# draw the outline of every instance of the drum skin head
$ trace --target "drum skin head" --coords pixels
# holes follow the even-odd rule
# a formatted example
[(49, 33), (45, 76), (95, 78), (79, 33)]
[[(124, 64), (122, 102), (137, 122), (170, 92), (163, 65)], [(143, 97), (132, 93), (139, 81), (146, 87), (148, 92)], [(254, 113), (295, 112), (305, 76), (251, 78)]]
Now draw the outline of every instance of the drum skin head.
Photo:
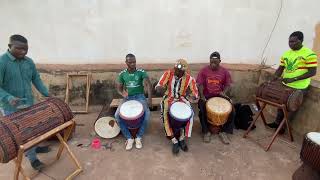
[(173, 103), (170, 107), (170, 111), (169, 109), (170, 114), (174, 119), (179, 120), (189, 120), (191, 117), (193, 112), (192, 111), (191, 107), (185, 103), (183, 102), (177, 102)]
[(298, 110), (298, 109), (301, 105), (303, 101), (303, 92), (301, 90), (297, 90), (295, 91), (288, 97), (287, 106), (288, 110), (290, 111), (294, 111)]
[(105, 138), (113, 138), (117, 136), (120, 132), (120, 129), (115, 119), (115, 118), (109, 116), (107, 117), (102, 117), (97, 120), (94, 125), (94, 129), (95, 131), (100, 137)]
[(232, 107), (231, 103), (227, 100), (223, 98), (219, 97), (215, 97), (210, 99), (209, 99), (206, 104), (210, 111), (214, 112), (215, 113), (221, 114), (229, 112), (230, 113), (232, 109)]
[(120, 112), (119, 114), (121, 118), (128, 120), (135, 120), (141, 117), (144, 113), (143, 105), (138, 101), (134, 100), (130, 100), (125, 102), (120, 106)]
[(320, 133), (318, 132), (309, 132), (308, 134), (307, 132), (307, 137), (312, 141), (317, 144), (320, 145)]
[(209, 123), (216, 126), (220, 126), (224, 124), (227, 120), (232, 110), (232, 106), (230, 102), (227, 100), (223, 98), (219, 97), (213, 97), (208, 100), (206, 104), (207, 115), (207, 119)]

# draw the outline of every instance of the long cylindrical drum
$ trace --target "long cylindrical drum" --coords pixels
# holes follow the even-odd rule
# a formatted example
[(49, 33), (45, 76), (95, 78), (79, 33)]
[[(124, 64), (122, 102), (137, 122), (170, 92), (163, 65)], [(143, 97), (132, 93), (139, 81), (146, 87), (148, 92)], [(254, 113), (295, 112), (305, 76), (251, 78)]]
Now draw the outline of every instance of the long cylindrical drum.
[(6, 163), (16, 157), (18, 152), (19, 146), (39, 136), (72, 119), (74, 115), (68, 105), (61, 100), (57, 98), (49, 98), (44, 101), (36, 104), (4, 117), (0, 119), (0, 163)]
[(281, 104), (285, 104), (288, 111), (295, 111), (299, 108), (302, 103), (303, 99), (303, 92), (300, 90), (291, 88), (284, 85), (283, 85), (281, 81), (274, 81), (270, 82), (266, 82), (260, 85), (257, 90), (256, 95), (256, 96), (274, 103)]
[(225, 124), (228, 119), (230, 112), (231, 114), (232, 108), (232, 104), (227, 100), (221, 97), (212, 97), (214, 98), (210, 98), (206, 103), (207, 119), (209, 123), (216, 126), (220, 126), (224, 124)]

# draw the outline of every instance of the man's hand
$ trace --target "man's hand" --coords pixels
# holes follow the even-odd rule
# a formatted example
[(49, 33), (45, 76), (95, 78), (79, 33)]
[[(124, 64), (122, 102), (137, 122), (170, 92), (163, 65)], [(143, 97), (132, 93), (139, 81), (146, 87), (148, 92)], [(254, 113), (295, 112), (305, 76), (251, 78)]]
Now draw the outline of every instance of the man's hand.
[(128, 92), (127, 91), (123, 91), (122, 94), (123, 98), (127, 98), (128, 96)]
[(15, 106), (19, 103), (20, 99), (21, 98), (14, 97), (15, 98), (11, 98), (9, 101), (9, 103), (11, 106)]
[(281, 77), (275, 76), (271, 78), (272, 79), (268, 81), (274, 81), (281, 80)]
[(293, 78), (285, 78), (281, 80), (283, 81), (281, 82), (287, 83), (285, 84), (290, 83), (297, 81)]
[(201, 95), (200, 97), (200, 101), (201, 100), (205, 102), (207, 101), (207, 100), (204, 95)]
[(220, 92), (219, 95), (220, 96), (226, 99), (231, 103), (232, 103), (232, 101), (230, 97), (225, 94), (225, 92)]

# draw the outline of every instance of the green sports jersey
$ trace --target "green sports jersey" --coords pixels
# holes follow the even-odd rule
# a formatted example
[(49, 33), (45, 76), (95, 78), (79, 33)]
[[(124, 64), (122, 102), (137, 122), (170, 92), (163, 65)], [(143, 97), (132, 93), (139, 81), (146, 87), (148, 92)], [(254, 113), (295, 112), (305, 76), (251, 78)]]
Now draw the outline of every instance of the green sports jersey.
[[(306, 47), (303, 47), (299, 50), (290, 50), (284, 53), (282, 57), (281, 56), (280, 66), (284, 66), (285, 68), (283, 74), (282, 73), (283, 78), (294, 78), (302, 75), (308, 72), (308, 68), (313, 67), (317, 67), (317, 55), (310, 49)], [(301, 80), (295, 81), (291, 83), (285, 84), (286, 85), (293, 88), (298, 89), (304, 89), (306, 88), (310, 85), (311, 79), (309, 78)]]
[(147, 73), (142, 69), (136, 69), (136, 71), (132, 73), (128, 73), (130, 72), (126, 69), (122, 71), (121, 71), (118, 77), (118, 82), (124, 85), (128, 92), (129, 97), (130, 96), (138, 94), (143, 94), (144, 92), (143, 80), (148, 77)]

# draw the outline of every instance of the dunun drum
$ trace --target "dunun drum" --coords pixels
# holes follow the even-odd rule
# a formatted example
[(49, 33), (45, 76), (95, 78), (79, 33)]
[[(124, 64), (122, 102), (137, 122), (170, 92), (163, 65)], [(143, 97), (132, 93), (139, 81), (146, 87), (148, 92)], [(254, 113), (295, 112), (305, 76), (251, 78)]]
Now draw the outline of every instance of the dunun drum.
[(169, 115), (170, 123), (172, 127), (174, 130), (178, 130), (185, 127), (186, 125), (189, 121), (193, 114), (192, 108), (190, 106), (183, 102), (175, 102), (170, 106), (169, 111)]
[(120, 129), (116, 121), (113, 117), (108, 117), (102, 117), (96, 120), (95, 124), (94, 125), (94, 129), (95, 131), (100, 137), (105, 138), (111, 138), (115, 137), (120, 133)]
[(29, 107), (7, 116), (1, 118), (0, 123), (0, 163), (6, 163), (16, 157), (18, 152), (19, 146), (33, 139), (66, 122), (73, 118), (73, 114), (69, 106), (59, 99), (55, 98), (49, 98), (44, 101)]
[(311, 132), (307, 133), (303, 141), (302, 148), (300, 153), (300, 157), (302, 161), (314, 169), (318, 171), (320, 171), (320, 133), (316, 132)]
[(231, 112), (232, 111), (232, 107), (231, 103), (227, 100), (223, 98), (219, 97), (212, 97), (214, 98), (210, 98), (206, 103), (207, 118), (208, 122), (214, 126), (220, 126), (224, 124), (225, 124), (228, 119), (229, 115)]
[(285, 104), (288, 111), (295, 111), (299, 108), (302, 103), (303, 99), (303, 92), (300, 90), (293, 89), (283, 85), (281, 81), (274, 81), (270, 82), (266, 82), (260, 85), (257, 90), (256, 94), (256, 98), (257, 97), (276, 103), (281, 104)]
[(142, 103), (138, 102), (140, 101), (132, 100), (131, 100), (124, 102), (120, 107), (120, 114), (119, 112), (120, 117), (125, 123), (130, 131), (132, 136), (135, 137), (136, 137), (136, 133), (137, 133), (139, 129), (142, 124), (144, 117), (144, 111)]

